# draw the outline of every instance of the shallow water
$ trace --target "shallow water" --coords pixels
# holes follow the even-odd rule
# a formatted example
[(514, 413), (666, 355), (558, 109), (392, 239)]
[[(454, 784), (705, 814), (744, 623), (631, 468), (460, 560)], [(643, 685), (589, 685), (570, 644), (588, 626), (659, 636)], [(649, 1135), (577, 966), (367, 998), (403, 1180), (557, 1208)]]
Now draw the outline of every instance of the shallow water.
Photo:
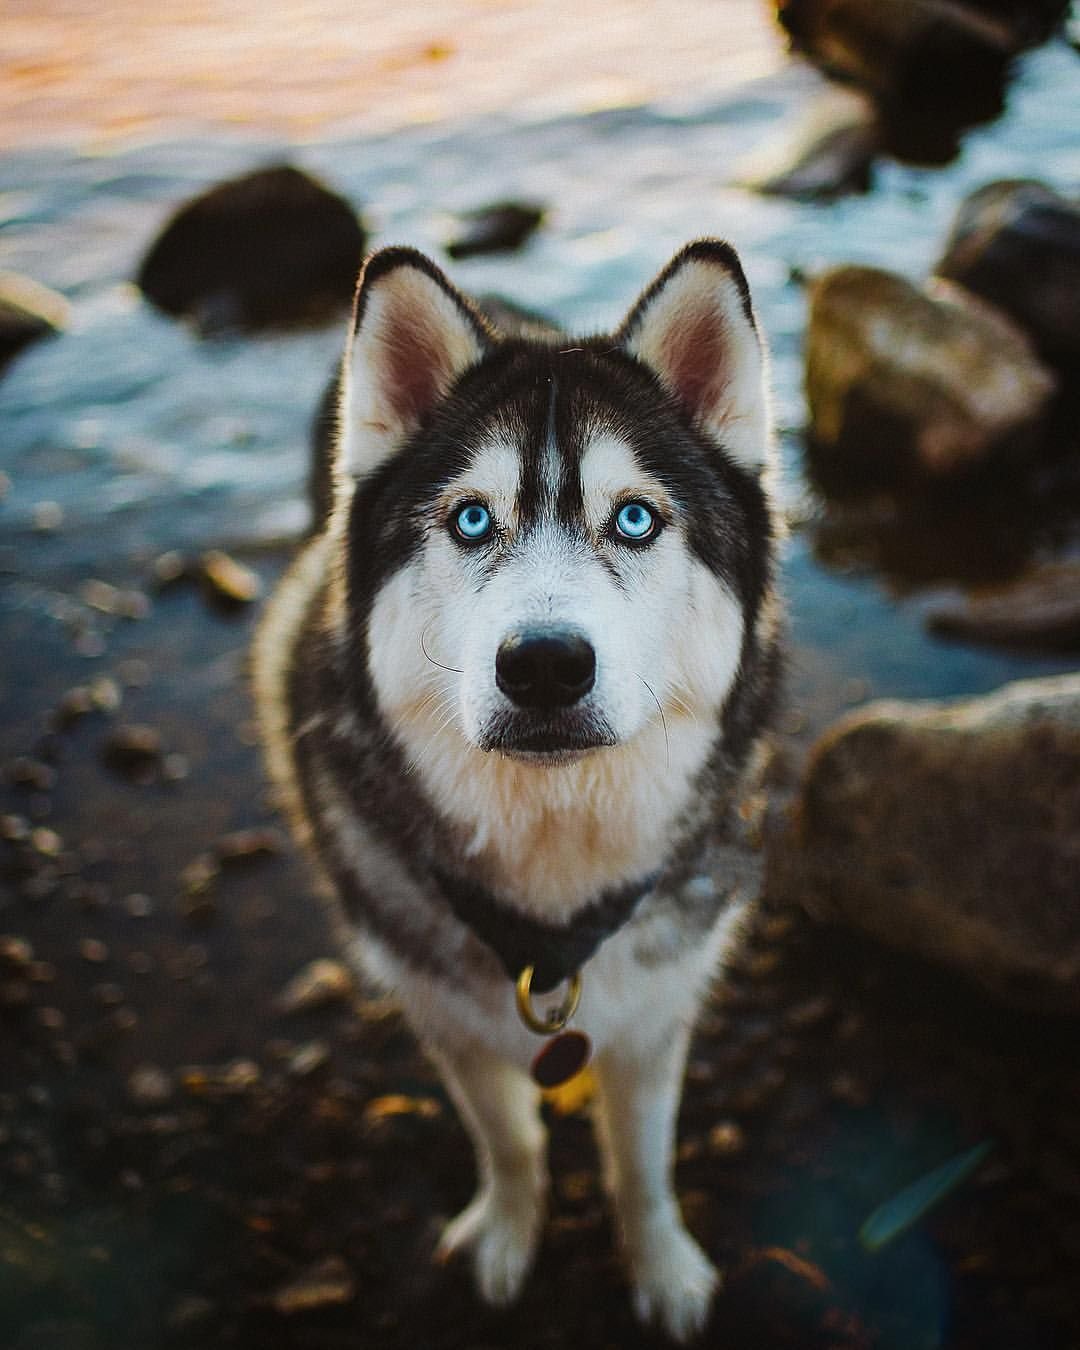
[[(285, 157), (322, 176), (361, 209), (375, 243), (406, 242), (438, 254), (452, 229), (451, 212), (510, 195), (548, 204), (551, 219), (523, 254), (461, 262), (450, 269), (464, 289), (501, 291), (577, 330), (594, 330), (615, 323), (640, 287), (685, 239), (707, 232), (728, 237), (739, 247), (772, 348), (788, 505), (798, 514), (807, 509), (800, 474), (802, 288), (792, 277), (843, 259), (878, 264), (918, 278), (932, 267), (960, 197), (992, 178), (1036, 176), (1064, 190), (1080, 179), (1080, 116), (1075, 111), (1076, 55), (1062, 44), (1025, 57), (1004, 120), (971, 135), (957, 164), (939, 171), (880, 165), (871, 194), (818, 206), (760, 197), (730, 185), (740, 158), (798, 116), (817, 87), (817, 78), (799, 68), (755, 82), (718, 105), (621, 109), (588, 117), (522, 124), (496, 119), (303, 148), (245, 138), (142, 146), (99, 156), (75, 156), (51, 149), (17, 152), (0, 163), (0, 200), (6, 211), (0, 263), (61, 289), (73, 303), (71, 331), (20, 356), (0, 385), (3, 426), (2, 466), (12, 481), (2, 508), (6, 569), (20, 580), (116, 572), (169, 547), (264, 545), (302, 529), (307, 427), (315, 401), (341, 343), (341, 325), (315, 333), (206, 340), (151, 310), (128, 281), (171, 207), (221, 177)], [(984, 689), (1011, 675), (1048, 668), (1043, 662), (954, 649), (920, 637), (920, 600), (897, 601), (870, 580), (823, 573), (798, 533), (787, 550), (787, 591), (796, 639), (878, 691), (914, 696)], [(64, 524), (49, 534), (32, 528), (42, 501), (60, 505)]]

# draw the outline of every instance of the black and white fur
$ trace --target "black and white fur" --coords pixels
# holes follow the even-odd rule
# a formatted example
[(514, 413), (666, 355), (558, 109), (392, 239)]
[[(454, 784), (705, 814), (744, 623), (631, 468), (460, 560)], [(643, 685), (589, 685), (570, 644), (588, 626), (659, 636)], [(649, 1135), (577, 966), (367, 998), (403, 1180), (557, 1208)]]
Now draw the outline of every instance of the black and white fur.
[[(444, 878), (484, 895), (486, 904), (561, 929), (611, 890), (638, 884), (644, 893), (627, 921), (586, 961), (578, 1024), (593, 1040), (597, 1128), (639, 1314), (685, 1340), (704, 1326), (717, 1274), (683, 1225), (672, 1187), (673, 1137), (688, 1039), (698, 1007), (756, 889), (760, 867), (739, 815), (776, 696), (777, 623), (772, 581), (775, 526), (768, 494), (772, 449), (766, 358), (740, 263), (729, 245), (705, 239), (684, 248), (644, 293), (614, 336), (581, 340), (500, 335), (428, 259), (406, 248), (376, 252), (361, 274), (353, 329), (339, 376), (332, 497), (326, 516), (272, 599), (254, 648), (257, 701), (272, 774), (335, 897), (345, 951), (361, 970), (392, 990), (441, 1073), (475, 1144), (480, 1185), (473, 1201), (446, 1229), (439, 1253), (470, 1251), (481, 1295), (499, 1305), (518, 1294), (541, 1238), (546, 1186), (544, 1131), (528, 1067), (539, 1043), (516, 1014), (513, 985), (495, 953), (449, 905)], [(519, 704), (499, 665), (510, 641), (533, 633), (565, 635), (594, 654), (581, 697)], [(626, 502), (645, 503), (656, 527), (644, 543), (621, 537), (615, 523)], [(481, 503), (493, 526), (482, 542), (463, 540), (456, 525), (468, 503)]]

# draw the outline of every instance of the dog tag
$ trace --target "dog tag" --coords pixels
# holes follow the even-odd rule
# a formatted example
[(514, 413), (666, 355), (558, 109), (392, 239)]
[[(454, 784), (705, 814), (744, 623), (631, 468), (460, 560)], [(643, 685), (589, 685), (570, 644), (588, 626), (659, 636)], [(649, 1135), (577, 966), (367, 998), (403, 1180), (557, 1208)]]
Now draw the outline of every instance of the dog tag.
[(591, 1053), (591, 1044), (588, 1036), (579, 1031), (569, 1030), (560, 1033), (546, 1042), (534, 1059), (531, 1068), (532, 1079), (541, 1087), (547, 1089), (560, 1086), (580, 1071), (588, 1061)]

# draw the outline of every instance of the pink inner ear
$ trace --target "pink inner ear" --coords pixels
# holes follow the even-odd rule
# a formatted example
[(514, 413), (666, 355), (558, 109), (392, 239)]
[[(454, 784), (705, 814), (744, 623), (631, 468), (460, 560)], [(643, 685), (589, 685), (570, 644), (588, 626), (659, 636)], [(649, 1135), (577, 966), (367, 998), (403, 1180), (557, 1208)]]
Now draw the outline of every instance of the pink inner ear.
[(698, 306), (694, 312), (681, 316), (677, 322), (671, 324), (661, 343), (658, 364), (668, 383), (695, 416), (708, 415), (718, 407), (727, 385), (728, 374), (725, 368), (726, 337), (722, 315), (712, 306)]
[(382, 373), (384, 393), (396, 415), (403, 424), (413, 424), (426, 414), (445, 390), (451, 379), (451, 359), (445, 345), (431, 328), (401, 306), (396, 314), (388, 317), (387, 330), (382, 345), (383, 366)]

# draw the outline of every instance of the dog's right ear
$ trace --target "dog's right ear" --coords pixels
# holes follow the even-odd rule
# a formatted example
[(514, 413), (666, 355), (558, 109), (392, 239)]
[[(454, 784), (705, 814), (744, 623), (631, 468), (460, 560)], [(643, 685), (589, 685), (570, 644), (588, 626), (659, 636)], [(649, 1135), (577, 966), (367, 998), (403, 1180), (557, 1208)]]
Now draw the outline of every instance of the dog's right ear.
[(366, 262), (358, 285), (352, 334), (342, 367), (340, 416), (339, 471), (354, 478), (367, 475), (405, 443), (460, 375), (485, 354), (491, 344), (491, 333), (471, 304), (427, 257), (410, 248), (396, 247), (377, 251)]

